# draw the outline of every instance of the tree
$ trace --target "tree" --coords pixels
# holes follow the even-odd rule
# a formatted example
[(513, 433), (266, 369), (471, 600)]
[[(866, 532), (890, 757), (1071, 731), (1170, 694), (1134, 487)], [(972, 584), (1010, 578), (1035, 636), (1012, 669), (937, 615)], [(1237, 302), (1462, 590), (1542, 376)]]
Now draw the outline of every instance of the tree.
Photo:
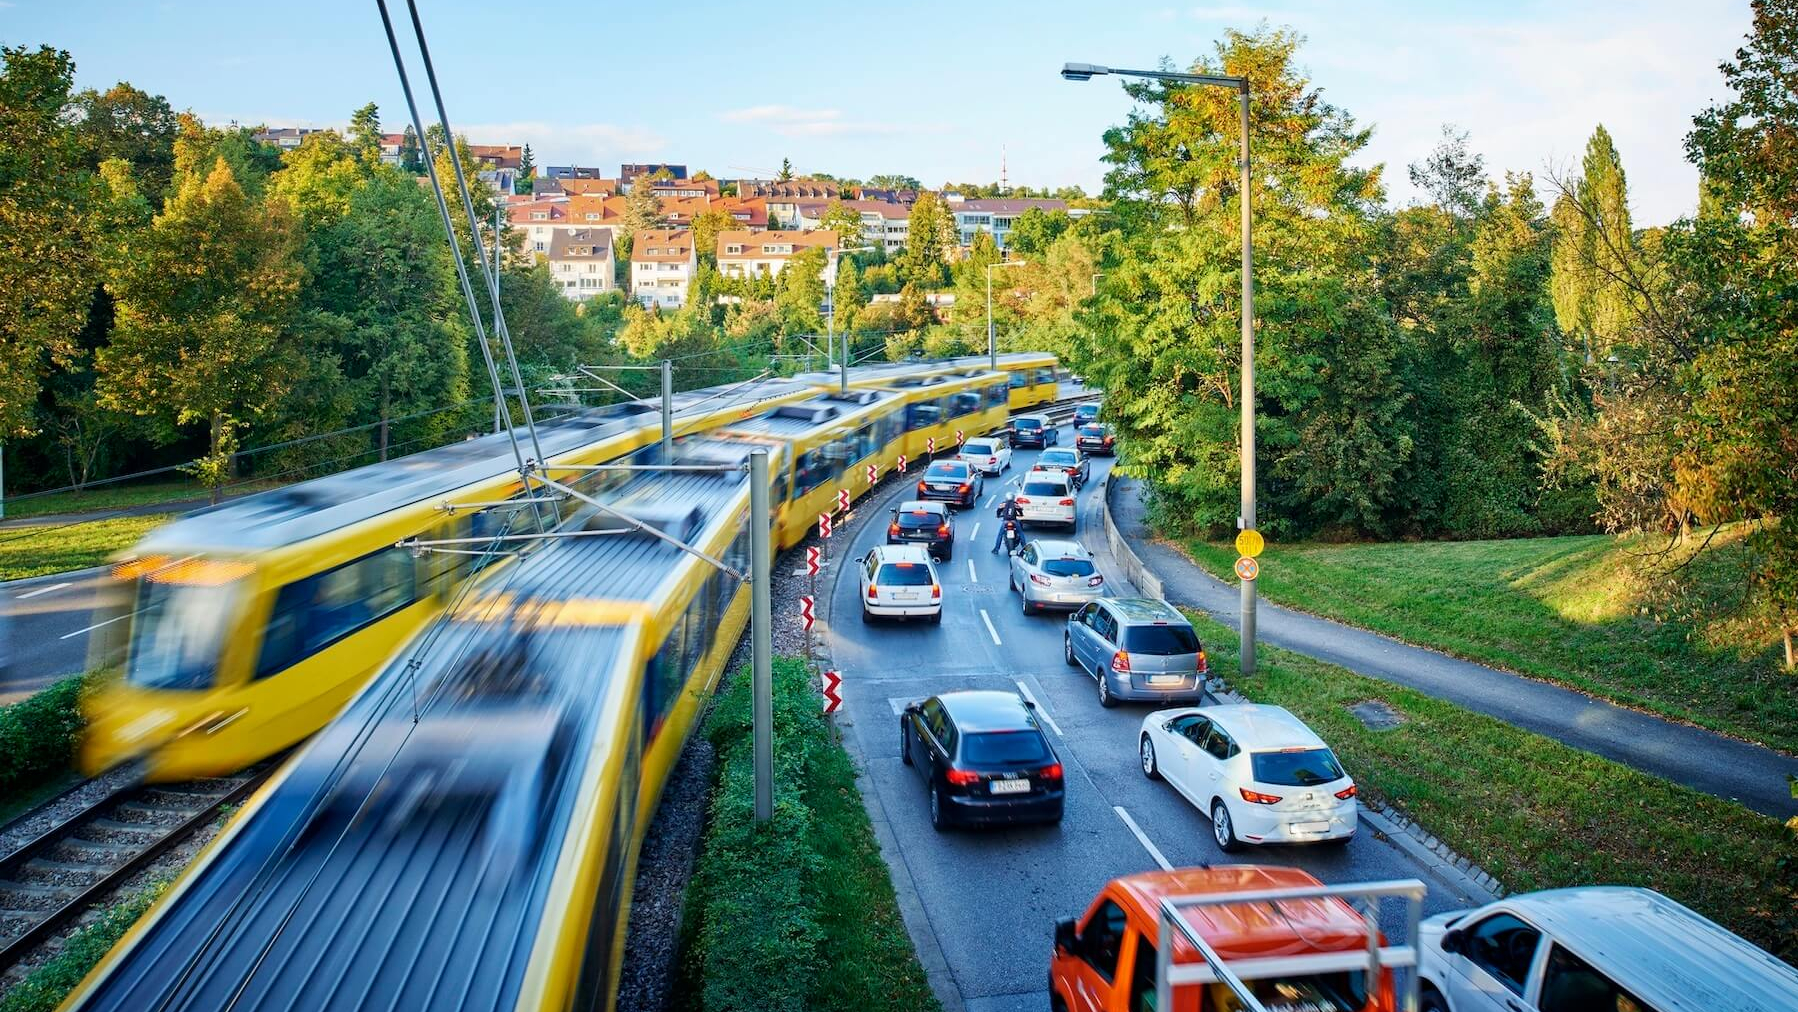
[(1007, 241), (1008, 250), (1017, 256), (1027, 258), (1044, 254), (1059, 237), (1068, 231), (1072, 224), (1072, 220), (1066, 211), (1058, 209), (1048, 213), (1039, 207), (1030, 207), (1015, 220)]
[(173, 144), (179, 130), (178, 118), (163, 96), (152, 96), (122, 81), (103, 93), (90, 89), (79, 94), (73, 102), (77, 117), (75, 132), (89, 168), (97, 171), (102, 162), (115, 158), (125, 160), (146, 199), (160, 206), (174, 169)]
[(697, 182), (710, 181), (716, 179), (713, 175), (703, 169), (697, 171), (690, 177), (692, 181)]
[(1628, 207), (1626, 178), (1608, 131), (1600, 124), (1589, 139), (1579, 178), (1562, 181), (1555, 220), (1562, 232), (1561, 247), (1554, 259), (1556, 269), (1551, 281), (1557, 319), (1564, 330), (1584, 344), (1588, 361), (1636, 338), (1637, 309), (1632, 288), (1639, 282), (1640, 266)]
[(630, 236), (641, 230), (660, 228), (662, 223), (661, 199), (649, 185), (635, 185), (625, 197), (622, 226), (625, 235)]
[(367, 165), (380, 164), (384, 137), (376, 103), (370, 102), (356, 110), (352, 115), (349, 126), (349, 147), (356, 157)]
[(775, 300), (780, 316), (783, 334), (788, 335), (815, 333), (825, 329), (820, 311), (826, 293), (823, 275), (829, 257), (823, 247), (809, 246), (793, 255), (779, 275)]
[(865, 227), (859, 212), (849, 207), (840, 198), (831, 200), (820, 220), (819, 230), (837, 233), (839, 242), (842, 246), (849, 247), (860, 245), (865, 237)]
[(528, 142), (523, 148), (517, 175), (515, 193), (527, 194), (533, 192), (535, 167), (533, 152)]
[(117, 320), (110, 345), (98, 352), (101, 402), (115, 409), (158, 418), (171, 427), (200, 422), (208, 425), (208, 456), (196, 467), (203, 481), (215, 490), (227, 478), (238, 427), (272, 407), (284, 392), (297, 364), (283, 334), (303, 276), (295, 261), (295, 228), (280, 202), (258, 203), (249, 199), (223, 156), (216, 158), (208, 173), (177, 174), (169, 201), (134, 248), (119, 250), (108, 286), (116, 300)]
[(869, 303), (869, 297), (864, 289), (856, 259), (851, 255), (844, 255), (839, 259), (836, 280), (831, 293), (836, 328), (839, 332), (848, 333), (856, 328), (862, 315)]
[(924, 190), (911, 208), (906, 246), (900, 262), (902, 273), (908, 282), (934, 289), (942, 284), (946, 275), (946, 265), (950, 252), (957, 248), (953, 216), (946, 205), (936, 193)]
[(777, 179), (782, 182), (789, 181), (794, 178), (790, 159), (783, 157), (779, 173)]
[(1480, 209), (1483, 196), (1488, 187), (1483, 156), (1468, 149), (1469, 134), (1449, 124), (1443, 124), (1441, 139), (1425, 162), (1411, 164), (1407, 169), (1411, 183), (1429, 196), (1438, 207), (1461, 217), (1473, 217)]
[(42, 375), (51, 362), (66, 362), (74, 352), (74, 338), (83, 325), (93, 286), (88, 245), (75, 223), (80, 217), (88, 181), (75, 135), (61, 120), (69, 101), (74, 65), (67, 53), (44, 46), (34, 51), (24, 47), (0, 47), (0, 220), (0, 310), (0, 437), (28, 433)]
[(867, 184), (870, 188), (896, 191), (909, 190), (922, 190), (922, 185), (917, 178), (905, 174), (886, 173), (873, 175), (869, 180)]
[(425, 171), (422, 151), (417, 134), (412, 126), (408, 124), (403, 130), (399, 153), (399, 166), (402, 171), (414, 176), (423, 175)]
[(693, 218), (690, 229), (697, 258), (701, 263), (716, 265), (717, 238), (721, 232), (736, 229), (740, 223), (722, 208), (709, 208)]

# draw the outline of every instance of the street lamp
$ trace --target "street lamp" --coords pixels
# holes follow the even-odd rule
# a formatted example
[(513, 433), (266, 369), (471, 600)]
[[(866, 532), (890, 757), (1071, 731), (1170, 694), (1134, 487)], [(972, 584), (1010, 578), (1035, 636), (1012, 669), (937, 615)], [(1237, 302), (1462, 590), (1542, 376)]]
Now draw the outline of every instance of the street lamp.
[(1018, 261), (1003, 261), (990, 264), (986, 266), (987, 296), (987, 330), (990, 366), (993, 371), (997, 371), (996, 354), (996, 344), (992, 310), (992, 272), (993, 268), (1024, 266), (1028, 261), (1016, 260)]
[[(1250, 125), (1250, 87), (1247, 78), (1237, 76), (1192, 74), (1122, 69), (1090, 64), (1066, 63), (1060, 75), (1069, 81), (1085, 81), (1097, 76), (1116, 75), (1146, 78), (1174, 83), (1223, 87), (1237, 91), (1239, 97), (1241, 142), (1240, 164), (1242, 313), (1241, 320), (1241, 491), (1239, 528), (1252, 531), (1256, 526), (1256, 471), (1254, 415), (1254, 321), (1251, 192)], [(1254, 580), (1241, 580), (1240, 671), (1246, 676), (1255, 672), (1256, 589)]]

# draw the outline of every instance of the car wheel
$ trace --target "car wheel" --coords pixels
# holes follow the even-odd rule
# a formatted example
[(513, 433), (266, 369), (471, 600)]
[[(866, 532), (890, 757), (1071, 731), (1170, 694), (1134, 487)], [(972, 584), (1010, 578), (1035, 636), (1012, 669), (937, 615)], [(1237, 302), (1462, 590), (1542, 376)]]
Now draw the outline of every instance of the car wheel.
[(1214, 799), (1211, 810), (1214, 837), (1221, 850), (1227, 853), (1237, 852), (1243, 847), (1234, 833), (1233, 826), (1226, 806), (1223, 801)]
[(946, 818), (941, 804), (939, 788), (933, 783), (929, 791), (929, 803), (930, 819), (933, 829), (941, 831), (947, 828)]
[(1443, 996), (1434, 987), (1425, 982), (1421, 986), (1421, 1012), (1450, 1012), (1449, 1006)]
[(1078, 662), (1071, 647), (1071, 636), (1064, 633), (1064, 658), (1068, 666), (1073, 667), (1078, 667)]
[(1027, 616), (1032, 614), (1032, 605), (1026, 593), (1020, 593), (1021, 613)]
[(953, 546), (952, 544), (945, 547), (941, 557), (941, 561), (947, 562), (952, 560), (953, 556)]
[(1155, 750), (1150, 737), (1146, 734), (1141, 736), (1139, 752), (1141, 767), (1145, 777), (1151, 780), (1160, 780), (1161, 776), (1158, 768)]
[(873, 621), (873, 616), (864, 603), (861, 607), (861, 616), (864, 624), (871, 624)]
[(1068, 1012), (1068, 1008), (1064, 1000), (1057, 994), (1052, 993), (1051, 997), (1050, 1012)]
[(940, 606), (939, 610), (933, 613), (929, 617), (929, 623), (933, 625), (941, 625), (942, 613)]
[(1345, 836), (1332, 838), (1322, 841), (1328, 846), (1335, 848), (1345, 848), (1354, 838), (1355, 834), (1352, 833)]
[(1098, 693), (1100, 705), (1105, 708), (1111, 708), (1116, 706), (1118, 701), (1113, 695), (1109, 686), (1109, 680), (1105, 672), (1101, 671), (1098, 676)]
[(913, 760), (909, 752), (909, 745), (910, 737), (908, 728), (904, 718), (901, 718), (900, 727), (900, 756), (902, 763), (907, 766), (913, 766)]

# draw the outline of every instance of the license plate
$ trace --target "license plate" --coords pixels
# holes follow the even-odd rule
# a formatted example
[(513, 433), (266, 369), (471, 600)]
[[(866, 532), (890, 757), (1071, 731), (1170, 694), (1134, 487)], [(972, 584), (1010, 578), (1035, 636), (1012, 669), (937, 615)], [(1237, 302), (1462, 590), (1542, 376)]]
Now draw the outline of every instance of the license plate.
[(1178, 685), (1184, 681), (1184, 676), (1180, 675), (1156, 675), (1149, 677), (1148, 681), (1150, 685)]
[(894, 596), (896, 600), (903, 601), (908, 601), (915, 600), (917, 596), (916, 592), (896, 592)]
[(1019, 779), (1015, 780), (998, 780), (990, 782), (990, 791), (994, 794), (1012, 794), (1027, 793), (1030, 788), (1030, 781), (1026, 779)]
[(1289, 824), (1289, 829), (1295, 833), (1319, 833), (1327, 831), (1329, 827), (1329, 822), (1304, 822)]
[(954, 486), (948, 485), (933, 485), (935, 484), (929, 486), (931, 490), (939, 492), (949, 492), (954, 491)]

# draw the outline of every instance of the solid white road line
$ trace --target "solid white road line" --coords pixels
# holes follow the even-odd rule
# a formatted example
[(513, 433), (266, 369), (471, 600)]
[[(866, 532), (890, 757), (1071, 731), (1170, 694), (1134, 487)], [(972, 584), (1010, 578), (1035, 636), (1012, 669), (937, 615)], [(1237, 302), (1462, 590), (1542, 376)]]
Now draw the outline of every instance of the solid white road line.
[(981, 524), (977, 520), (969, 533), (970, 540), (977, 538)]
[(60, 636), (59, 640), (65, 640), (94, 630), (121, 620), (130, 616), (126, 615), (120, 615), (73, 632)]
[(986, 610), (980, 608), (980, 613), (992, 640), (996, 646), (1002, 646), (1002, 642)]
[(1137, 824), (1127, 811), (1121, 806), (1114, 806), (1114, 811), (1122, 820), (1162, 870), (1172, 870), (1172, 866), (1162, 853)]
[(982, 508), (990, 507), (997, 493), (988, 496), (982, 504)]
[(61, 582), (56, 584), (17, 595), (15, 599), (22, 600), (31, 598), (63, 589), (72, 585), (70, 582)]
[(970, 583), (979, 583), (976, 573), (974, 559), (969, 556), (966, 560), (969, 575)]
[(1058, 736), (1066, 737), (1063, 732), (1053, 718), (1034, 696), (1028, 686), (1022, 679), (1014, 680), (1023, 696), (1034, 708), (1036, 712)]

